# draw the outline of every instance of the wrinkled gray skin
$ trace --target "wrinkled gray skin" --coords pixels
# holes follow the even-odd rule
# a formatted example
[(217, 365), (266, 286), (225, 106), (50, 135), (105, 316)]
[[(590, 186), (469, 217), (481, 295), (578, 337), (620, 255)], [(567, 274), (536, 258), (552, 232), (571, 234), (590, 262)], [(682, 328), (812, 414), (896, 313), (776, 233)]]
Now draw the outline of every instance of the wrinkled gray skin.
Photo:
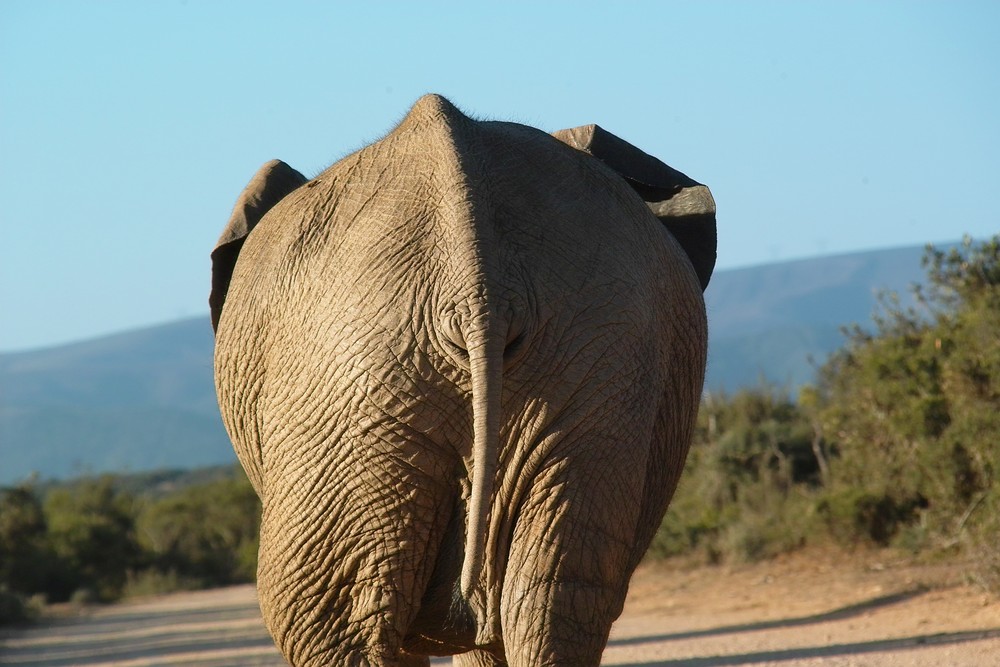
[(683, 465), (701, 392), (706, 352), (706, 320), (702, 292), (715, 263), (715, 208), (707, 189), (594, 125), (551, 135), (518, 124), (472, 121), (441, 97), (427, 95), (387, 137), (340, 161), (310, 181), (277, 160), (264, 166), (243, 193), (213, 255), (212, 311), (216, 334), (216, 381), (222, 415), (237, 452), (263, 503), (258, 588), (263, 615), (280, 650), (294, 665), (427, 665), (427, 655), (457, 654), (458, 665), (597, 665), (634, 570), (662, 517)]

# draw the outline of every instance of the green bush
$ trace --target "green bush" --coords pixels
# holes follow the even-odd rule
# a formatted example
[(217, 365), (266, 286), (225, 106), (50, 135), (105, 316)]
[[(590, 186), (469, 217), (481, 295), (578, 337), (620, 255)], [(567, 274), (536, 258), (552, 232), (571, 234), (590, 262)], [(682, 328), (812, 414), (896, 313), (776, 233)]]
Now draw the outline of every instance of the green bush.
[(139, 566), (142, 560), (142, 553), (135, 535), (136, 502), (133, 495), (116, 490), (112, 476), (85, 480), (74, 487), (53, 491), (47, 498), (44, 506), (50, 544), (63, 568), (56, 589), (48, 591), (57, 599), (66, 599), (70, 594), (78, 598), (85, 595), (95, 600), (110, 601), (120, 597), (126, 581), (128, 571)]
[(29, 594), (42, 591), (57, 569), (55, 556), (49, 544), (47, 534), (48, 528), (41, 504), (32, 486), (27, 484), (7, 489), (0, 489), (0, 586), (4, 586), (11, 593)]
[(182, 493), (174, 494), (149, 504), (139, 517), (139, 530), (143, 547), (149, 556), (152, 567), (165, 576), (174, 573), (178, 580), (204, 587), (255, 581), (260, 514), (260, 503), (249, 481), (243, 477), (189, 487)]
[(961, 247), (946, 253), (929, 248), (924, 260), (929, 283), (914, 290), (922, 310), (899, 308), (897, 300), (885, 299), (873, 334), (854, 329), (844, 349), (825, 366), (819, 380), (819, 392), (823, 395), (822, 428), (836, 441), (839, 454), (833, 467), (826, 517), (843, 530), (846, 525), (879, 544), (891, 543), (896, 535), (902, 535), (910, 548), (951, 548), (963, 542), (956, 532), (975, 527), (987, 514), (968, 511), (996, 492), (995, 483), (1000, 465), (1000, 236), (976, 245), (967, 238)]
[(25, 624), (33, 622), (38, 619), (45, 602), (39, 596), (28, 597), (12, 590), (4, 584), (0, 584), (0, 626)]
[[(14, 619), (22, 617), (24, 600), (70, 601), (81, 604), (113, 601), (125, 595), (139, 595), (254, 581), (261, 505), (241, 470), (221, 478), (213, 472), (211, 480), (163, 492), (162, 475), (87, 478), (57, 485), (44, 494), (30, 484), (0, 490), (0, 587), (4, 614)], [(143, 480), (151, 480), (154, 486), (142, 487)]]
[(795, 400), (767, 386), (734, 394), (707, 396), (702, 405), (689, 459), (671, 506), (650, 548), (652, 557), (697, 553), (707, 560), (753, 560), (789, 550), (811, 541), (851, 546), (896, 546), (915, 554), (963, 553), (981, 564), (977, 576), (983, 583), (1000, 584), (1000, 441), (1000, 236), (977, 244), (966, 238), (962, 246), (945, 253), (929, 247), (924, 259), (928, 284), (915, 287), (916, 308), (903, 309), (898, 298), (884, 295), (873, 333), (856, 326), (848, 330), (845, 346), (820, 369), (814, 386), (802, 389)]
[(703, 404), (685, 471), (668, 511), (651, 545), (650, 554), (654, 557), (694, 554), (707, 562), (756, 560), (800, 547), (808, 534), (813, 490), (818, 485), (825, 462), (818, 459), (815, 446), (814, 430), (805, 414), (787, 394), (772, 387), (763, 386), (731, 395), (710, 395)]
[(817, 513), (824, 521), (829, 532), (838, 542), (856, 545), (860, 542), (867, 542), (876, 546), (888, 546), (903, 527), (913, 524), (919, 517), (920, 511), (926, 507), (926, 500), (921, 496), (900, 499), (888, 493), (874, 493), (858, 487), (845, 487), (837, 491), (832, 491), (823, 495), (817, 503)]

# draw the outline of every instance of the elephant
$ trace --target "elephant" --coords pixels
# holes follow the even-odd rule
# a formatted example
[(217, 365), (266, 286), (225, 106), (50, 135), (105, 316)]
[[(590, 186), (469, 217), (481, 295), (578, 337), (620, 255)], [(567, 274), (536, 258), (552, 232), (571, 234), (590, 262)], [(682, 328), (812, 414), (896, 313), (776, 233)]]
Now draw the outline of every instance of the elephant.
[(551, 134), (521, 124), (471, 119), (443, 96), (422, 96), (393, 131), (309, 179), (280, 160), (266, 163), (243, 190), (212, 256), (211, 316), (215, 334), (215, 380), (221, 415), (239, 459), (262, 502), (257, 586), (262, 615), (285, 660), (294, 665), (429, 665), (429, 656), (453, 655), (455, 665), (597, 665), (624, 602), (630, 578), (652, 539), (683, 469), (700, 400), (707, 353), (707, 320), (703, 294), (716, 262), (716, 205), (708, 188), (594, 124)]

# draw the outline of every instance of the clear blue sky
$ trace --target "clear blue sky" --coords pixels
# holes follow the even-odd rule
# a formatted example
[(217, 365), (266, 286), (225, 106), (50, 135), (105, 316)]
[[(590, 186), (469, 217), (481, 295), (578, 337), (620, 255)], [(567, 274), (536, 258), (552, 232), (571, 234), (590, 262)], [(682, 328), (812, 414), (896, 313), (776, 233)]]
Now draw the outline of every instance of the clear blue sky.
[(331, 2), (64, 2), (2, 0), (0, 15), (0, 351), (34, 348), (207, 313), (210, 251), (240, 190), (262, 162), (278, 156), (309, 175), (389, 130), (423, 92), (440, 92), (471, 114), (522, 122), (550, 130), (596, 122), (711, 187), (719, 206), (719, 269), (820, 255), (993, 235), (1000, 225), (1000, 2), (529, 2), (376, 2), (339, 5)]

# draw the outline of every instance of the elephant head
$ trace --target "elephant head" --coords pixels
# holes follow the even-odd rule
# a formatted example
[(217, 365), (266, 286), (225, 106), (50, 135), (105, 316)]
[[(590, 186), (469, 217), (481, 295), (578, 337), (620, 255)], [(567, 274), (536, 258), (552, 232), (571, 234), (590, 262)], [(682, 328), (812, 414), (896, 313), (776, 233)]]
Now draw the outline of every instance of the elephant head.
[(428, 664), (420, 655), (473, 653), (474, 664), (598, 664), (612, 622), (620, 612), (629, 578), (652, 537), (683, 467), (703, 380), (707, 338), (703, 297), (715, 260), (715, 205), (707, 188), (595, 125), (547, 135), (524, 125), (471, 120), (441, 96), (422, 97), (393, 133), (337, 163), (310, 181), (277, 160), (264, 166), (245, 189), (213, 255), (212, 317), (216, 330), (216, 382), (224, 423), (264, 506), (258, 586), (264, 616), (278, 645), (292, 664)]

